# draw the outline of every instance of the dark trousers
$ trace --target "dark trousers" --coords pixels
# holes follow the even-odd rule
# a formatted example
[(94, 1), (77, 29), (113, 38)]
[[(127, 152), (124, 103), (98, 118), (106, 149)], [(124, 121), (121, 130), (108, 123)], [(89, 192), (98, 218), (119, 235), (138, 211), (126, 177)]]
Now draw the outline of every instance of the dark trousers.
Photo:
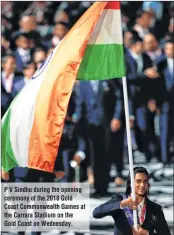
[(151, 157), (155, 156), (159, 157), (160, 154), (159, 153), (160, 148), (159, 135), (156, 128), (160, 128), (158, 126), (156, 127), (154, 126), (159, 124), (158, 122), (160, 121), (156, 120), (155, 122), (155, 118), (156, 118), (158, 114), (156, 112), (152, 112), (149, 110), (147, 110), (147, 133), (148, 149), (148, 158), (150, 161)]
[(53, 182), (54, 178), (54, 174), (47, 172), (42, 171), (34, 169), (31, 169), (19, 167), (15, 167), (13, 170), (13, 177), (12, 181), (17, 182)]
[(110, 164), (113, 163), (115, 164), (117, 171), (117, 176), (120, 177), (122, 176), (123, 164), (123, 158), (124, 140), (124, 128), (122, 127), (117, 131), (116, 132), (112, 132), (110, 128), (111, 127), (108, 127), (106, 135), (107, 139), (106, 140), (107, 158)]
[(174, 112), (173, 107), (169, 107), (169, 104), (166, 102), (165, 104), (164, 102), (161, 108), (160, 121), (160, 137), (161, 155), (161, 160), (163, 163), (167, 163), (169, 160), (169, 147), (171, 146), (168, 144), (174, 142)]
[(141, 151), (145, 153), (146, 155), (148, 152), (148, 147), (147, 130), (147, 109), (146, 107), (142, 105), (142, 106), (136, 108), (136, 136), (140, 136), (141, 137), (137, 139), (137, 143), (138, 141), (140, 146)]
[(107, 190), (109, 179), (109, 164), (108, 157), (106, 154), (106, 149), (105, 134), (106, 134), (105, 130), (103, 126), (98, 126), (91, 124), (89, 126), (89, 140), (90, 154), (92, 166), (93, 167), (94, 177), (95, 184), (94, 185), (97, 192), (103, 194), (101, 193), (105, 193)]

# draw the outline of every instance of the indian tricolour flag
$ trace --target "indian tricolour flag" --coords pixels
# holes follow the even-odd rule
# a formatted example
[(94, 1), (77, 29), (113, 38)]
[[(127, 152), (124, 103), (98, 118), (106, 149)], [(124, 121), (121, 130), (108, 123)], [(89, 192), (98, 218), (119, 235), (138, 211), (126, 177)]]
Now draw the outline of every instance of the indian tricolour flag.
[(16, 166), (33, 168), (49, 172), (53, 172), (56, 158), (61, 137), (69, 100), (76, 78), (82, 80), (107, 79), (125, 76), (123, 47), (120, 12), (120, 6), (119, 2), (97, 2), (92, 5), (73, 27), (62, 41), (49, 56), (32, 78), (25, 86), (14, 100), (4, 116), (2, 120), (2, 167), (6, 172)]
[(100, 80), (113, 78), (117, 78), (125, 76), (124, 54), (123, 47), (123, 41), (121, 23), (120, 2), (108, 2), (105, 7), (92, 33), (87, 45), (85, 52), (77, 77), (80, 80)]

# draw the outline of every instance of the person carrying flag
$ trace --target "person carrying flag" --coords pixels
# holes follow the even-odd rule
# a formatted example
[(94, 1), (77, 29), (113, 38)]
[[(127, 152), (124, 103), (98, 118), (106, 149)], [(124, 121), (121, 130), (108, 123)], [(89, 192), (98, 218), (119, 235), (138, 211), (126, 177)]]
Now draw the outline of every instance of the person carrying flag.
[[(136, 200), (137, 201), (133, 202), (131, 195), (130, 173), (127, 179), (127, 185), (125, 194), (119, 195), (114, 195), (110, 200), (94, 209), (93, 213), (93, 217), (97, 219), (102, 218), (109, 215), (113, 217), (115, 224), (114, 231), (114, 235), (156, 235), (154, 234), (161, 235), (170, 235), (170, 232), (162, 210), (161, 206), (153, 202), (148, 198), (150, 185), (149, 182), (150, 177), (148, 171), (143, 167), (134, 167), (134, 176), (135, 188)], [(138, 231), (135, 230), (133, 226), (133, 210), (137, 210), (139, 226), (138, 227)]]

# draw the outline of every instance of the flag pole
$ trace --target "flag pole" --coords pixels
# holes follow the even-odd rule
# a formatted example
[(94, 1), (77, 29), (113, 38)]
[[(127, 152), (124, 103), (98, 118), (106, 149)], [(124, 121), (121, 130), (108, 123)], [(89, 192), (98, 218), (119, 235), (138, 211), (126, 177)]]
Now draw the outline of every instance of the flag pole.
[[(126, 125), (127, 136), (128, 148), (129, 163), (130, 177), (131, 182), (132, 198), (134, 202), (136, 198), (135, 193), (134, 176), (133, 161), (132, 150), (131, 137), (130, 128), (129, 115), (128, 100), (127, 87), (127, 83), (125, 75), (122, 79), (123, 81), (123, 86), (124, 104), (125, 109)], [(137, 212), (137, 210), (133, 210), (133, 215), (134, 227), (137, 231), (138, 229)]]

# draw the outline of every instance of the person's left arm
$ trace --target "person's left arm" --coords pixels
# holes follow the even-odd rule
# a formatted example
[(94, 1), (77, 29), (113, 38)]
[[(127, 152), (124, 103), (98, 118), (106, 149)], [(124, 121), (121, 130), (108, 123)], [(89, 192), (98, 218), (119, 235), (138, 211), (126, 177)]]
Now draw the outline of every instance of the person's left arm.
[(162, 208), (161, 206), (158, 210), (157, 214), (157, 218), (156, 225), (155, 229), (158, 235), (165, 235), (163, 234), (167, 235), (171, 235), (167, 222), (166, 222)]
[(65, 171), (63, 162), (63, 158), (61, 144), (59, 148), (59, 153), (56, 158), (54, 168), (54, 172), (53, 172), (57, 179), (60, 179), (64, 177), (65, 175)]

